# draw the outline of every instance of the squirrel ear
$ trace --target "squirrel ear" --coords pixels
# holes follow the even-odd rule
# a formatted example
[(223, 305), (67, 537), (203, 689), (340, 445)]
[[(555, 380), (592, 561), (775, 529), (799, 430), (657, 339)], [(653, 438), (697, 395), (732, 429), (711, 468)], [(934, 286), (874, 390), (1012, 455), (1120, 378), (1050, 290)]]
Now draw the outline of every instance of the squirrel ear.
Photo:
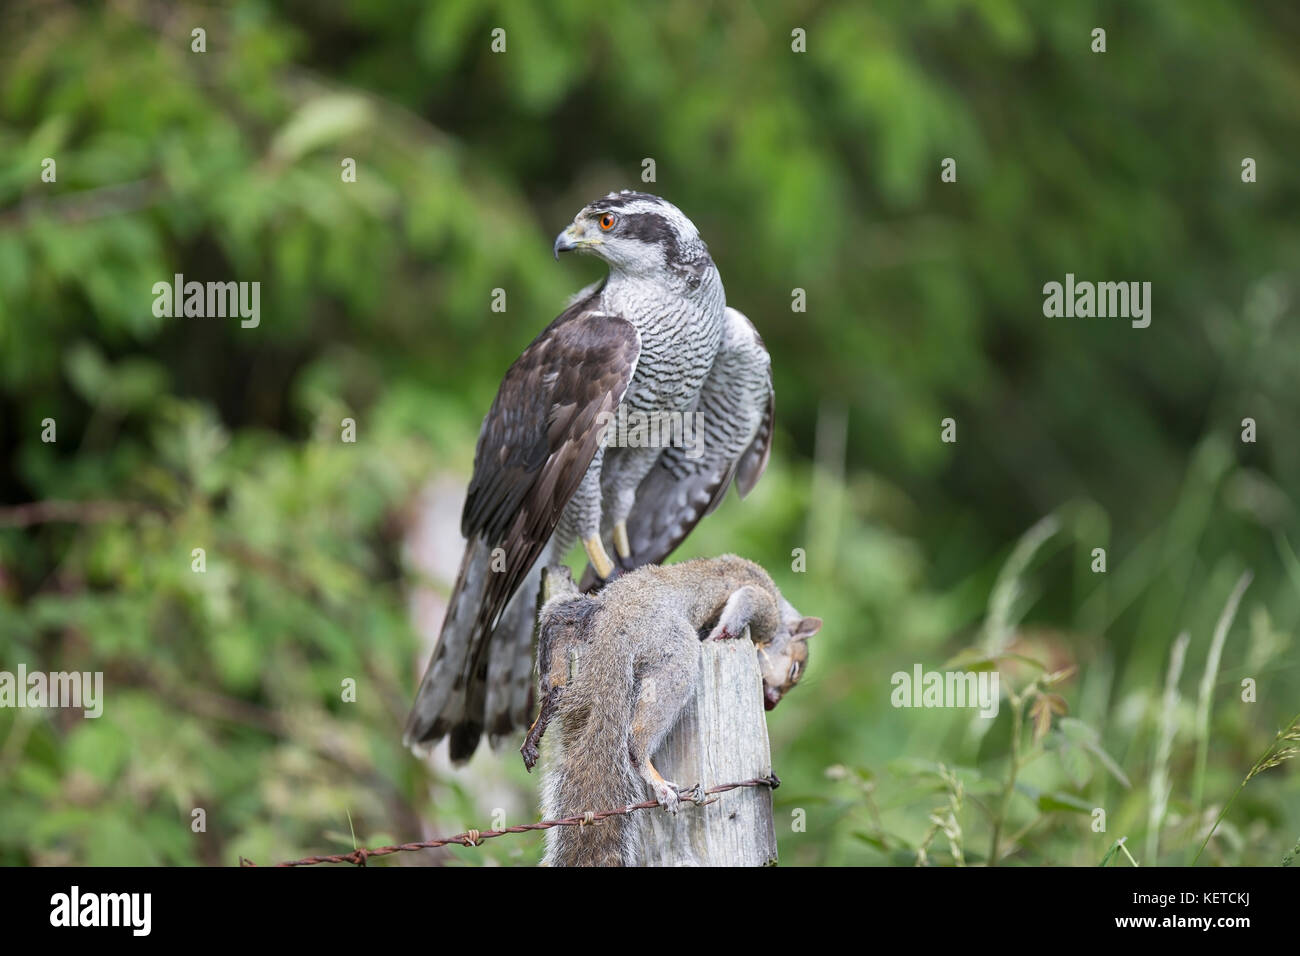
[(795, 628), (795, 636), (806, 640), (808, 638), (816, 634), (820, 629), (823, 623), (822, 619), (815, 617), (803, 617)]

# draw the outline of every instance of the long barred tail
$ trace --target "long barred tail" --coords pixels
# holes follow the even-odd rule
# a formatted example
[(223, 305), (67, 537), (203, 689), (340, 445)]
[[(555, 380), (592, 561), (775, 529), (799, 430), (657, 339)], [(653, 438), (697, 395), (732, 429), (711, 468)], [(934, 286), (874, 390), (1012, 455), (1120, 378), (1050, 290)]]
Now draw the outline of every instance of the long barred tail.
[[(532, 701), (533, 635), (542, 560), (526, 577), (489, 635), (477, 620), (487, 581), (492, 573), (490, 549), (476, 537), (467, 547), (438, 640), (406, 724), (403, 741), (407, 746), (428, 747), (451, 734), (450, 756), (456, 763), (471, 758), (486, 727), (495, 748), (527, 724)], [(483, 664), (474, 668), (477, 657)]]
[(465, 671), (479, 644), (485, 637), (475, 625), (485, 586), (490, 574), (490, 550), (480, 538), (474, 538), (468, 542), (435, 650), (423, 677), (404, 730), (403, 741), (406, 746), (425, 746), (435, 744), (452, 729), (465, 721), (469, 690)]
[(537, 562), (511, 599), (491, 637), (485, 701), (485, 726), (493, 749), (515, 738), (516, 731), (529, 725), (534, 705), (534, 682), (533, 671), (535, 634), (541, 573), (547, 552), (543, 552), (543, 559)]

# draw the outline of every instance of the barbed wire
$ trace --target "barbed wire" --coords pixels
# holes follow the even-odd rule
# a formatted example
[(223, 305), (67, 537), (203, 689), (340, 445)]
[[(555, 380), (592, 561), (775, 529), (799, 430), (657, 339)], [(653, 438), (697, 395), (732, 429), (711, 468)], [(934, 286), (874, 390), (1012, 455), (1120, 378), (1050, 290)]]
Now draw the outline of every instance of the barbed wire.
[[(591, 825), (607, 818), (658, 807), (659, 803), (653, 799), (638, 804), (598, 811), (591, 811), (570, 817), (483, 831), (472, 829), (453, 836), (424, 841), (370, 848), (359, 848), (344, 854), (313, 856), (274, 864), (275, 867), (296, 867), (330, 863), (348, 863), (358, 866), (365, 866), (369, 858), (454, 845), (478, 847), (486, 840), (510, 834), (544, 830), (559, 826), (582, 826)], [(765, 786), (775, 789), (781, 784), (779, 779), (774, 773), (769, 776), (715, 786), (707, 789), (695, 788), (680, 795), (683, 801), (703, 806), (715, 802), (707, 797), (737, 789)], [(256, 862), (240, 856), (240, 867), (257, 867)]]

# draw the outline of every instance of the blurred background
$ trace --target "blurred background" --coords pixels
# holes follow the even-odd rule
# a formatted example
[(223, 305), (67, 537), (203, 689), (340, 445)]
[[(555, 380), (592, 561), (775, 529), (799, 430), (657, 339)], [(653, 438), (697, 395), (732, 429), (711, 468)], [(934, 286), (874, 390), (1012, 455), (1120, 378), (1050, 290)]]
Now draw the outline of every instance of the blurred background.
[[(1199, 863), (1278, 865), (1300, 840), (1300, 780), (1285, 731), (1300, 707), (1299, 445), (1300, 179), (1300, 10), (1290, 1), (1036, 4), (1025, 0), (749, 3), (233, 2), (12, 2), (0, 18), (0, 670), (103, 671), (104, 716), (0, 708), (0, 864), (260, 864), (536, 819), (536, 786), (512, 748), (480, 752), (465, 771), (403, 751), (399, 734), (460, 556), (459, 511), (479, 423), (509, 362), (601, 268), (595, 260), (551, 260), (551, 241), (585, 202), (621, 187), (667, 196), (700, 226), (735, 305), (754, 321), (774, 357), (778, 427), (770, 469), (753, 494), (705, 519), (676, 557), (738, 552), (765, 565), (799, 609), (825, 618), (803, 684), (770, 715), (781, 860), (797, 864), (1072, 864), (1189, 863), (1234, 794)], [(891, 707), (891, 674), (954, 660), (1002, 672), (1000, 716)], [(1152, 322), (1043, 317), (1043, 286), (1066, 277), (1152, 283)], [(261, 322), (154, 316), (152, 285), (178, 273), (194, 281), (260, 281)], [(540, 834), (378, 860), (386, 865), (535, 864)], [(1228, 597), (1253, 572), (1235, 613)]]

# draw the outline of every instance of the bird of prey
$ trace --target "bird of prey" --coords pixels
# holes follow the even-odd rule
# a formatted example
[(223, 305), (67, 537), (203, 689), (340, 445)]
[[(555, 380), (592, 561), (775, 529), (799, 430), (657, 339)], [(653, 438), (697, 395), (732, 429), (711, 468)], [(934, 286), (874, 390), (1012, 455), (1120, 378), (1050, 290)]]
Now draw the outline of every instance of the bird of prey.
[[(766, 468), (772, 432), (773, 400), (769, 356), (749, 320), (726, 304), (722, 280), (695, 225), (666, 199), (625, 189), (586, 205), (554, 242), (554, 255), (569, 251), (597, 256), (608, 264), (607, 278), (577, 294), (509, 368), (480, 430), (461, 526), (467, 545), (439, 638), (407, 722), (404, 739), (409, 746), (430, 746), (450, 734), (450, 755), (455, 762), (472, 757), (485, 728), (495, 746), (527, 723), (532, 707), (533, 633), (541, 569), (560, 561), (581, 540), (590, 564), (584, 585), (594, 587), (619, 571), (604, 542), (610, 540), (621, 568), (662, 561), (724, 496), (733, 481), (743, 497)], [(690, 448), (682, 440), (687, 428), (650, 429), (651, 442), (624, 422), (682, 423), (686, 415), (700, 430)]]

